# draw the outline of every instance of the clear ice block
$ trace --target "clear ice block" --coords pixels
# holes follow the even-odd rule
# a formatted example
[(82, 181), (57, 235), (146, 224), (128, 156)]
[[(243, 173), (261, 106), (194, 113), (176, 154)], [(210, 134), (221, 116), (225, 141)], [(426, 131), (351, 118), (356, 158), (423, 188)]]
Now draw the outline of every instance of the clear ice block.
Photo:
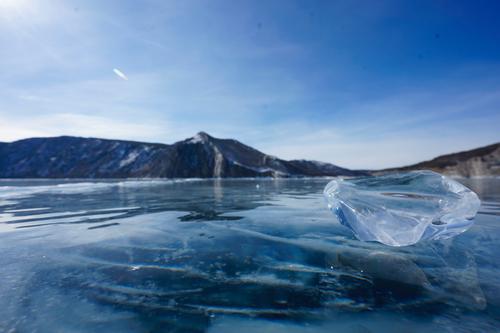
[(473, 219), (479, 209), (480, 201), (477, 195), (472, 191), (458, 182), (440, 174), (430, 171), (412, 171), (414, 172), (392, 174), (376, 177), (368, 177), (349, 179), (335, 179), (328, 183), (324, 189), (324, 193), (328, 206), (341, 223), (351, 229), (357, 238), (363, 241), (377, 241), (390, 246), (404, 246), (413, 244), (426, 239), (443, 239), (452, 237), (466, 231), (473, 223)]

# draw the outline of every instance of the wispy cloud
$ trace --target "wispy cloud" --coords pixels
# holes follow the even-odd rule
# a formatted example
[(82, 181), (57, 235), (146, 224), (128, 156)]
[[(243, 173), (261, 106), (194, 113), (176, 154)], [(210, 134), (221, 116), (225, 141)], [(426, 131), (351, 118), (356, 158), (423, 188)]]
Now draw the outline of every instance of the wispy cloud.
[(337, 112), (331, 117), (325, 117), (324, 122), (306, 121), (281, 124), (266, 130), (274, 136), (271, 141), (266, 134), (263, 141), (255, 138), (256, 145), (272, 153), (289, 159), (302, 158), (316, 159), (354, 168), (381, 168), (411, 164), (451, 152), (470, 149), (500, 141), (500, 135), (496, 129), (500, 119), (500, 86), (489, 86), (490, 82), (475, 82), (476, 91), (468, 91), (465, 87), (458, 91), (447, 89), (430, 89), (425, 92), (418, 90), (404, 93), (374, 101), (361, 101)]
[(46, 137), (58, 135), (71, 135), (76, 136), (121, 139), (126, 138), (130, 140), (157, 142), (157, 138), (166, 136), (173, 132), (173, 128), (167, 123), (152, 120), (139, 123), (110, 117), (80, 114), (66, 113), (56, 113), (54, 114), (48, 114), (27, 118), (23, 118), (0, 116), (0, 129), (3, 141), (12, 141), (29, 137)]

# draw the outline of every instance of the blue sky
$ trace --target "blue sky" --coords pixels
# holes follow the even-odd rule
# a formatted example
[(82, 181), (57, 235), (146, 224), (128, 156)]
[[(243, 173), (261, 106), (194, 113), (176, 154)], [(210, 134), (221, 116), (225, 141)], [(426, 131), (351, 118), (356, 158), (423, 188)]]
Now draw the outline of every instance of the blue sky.
[[(189, 137), (202, 130), (215, 136), (235, 138), (268, 153), (287, 159), (302, 158), (321, 160), (352, 168), (380, 168), (414, 163), (440, 154), (472, 148), (500, 141), (500, 22), (497, 18), (500, 8), (499, 1), (197, 1), (112, 1), (0, 0), (0, 142), (35, 136), (77, 135), (170, 143)], [(124, 73), (127, 80), (115, 73), (114, 68)]]

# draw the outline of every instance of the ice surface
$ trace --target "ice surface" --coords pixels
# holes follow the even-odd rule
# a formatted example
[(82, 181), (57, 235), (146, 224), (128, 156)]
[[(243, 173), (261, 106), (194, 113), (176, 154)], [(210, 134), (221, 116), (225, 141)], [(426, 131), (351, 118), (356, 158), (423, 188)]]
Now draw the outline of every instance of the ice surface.
[(336, 179), (327, 184), (323, 191), (329, 207), (341, 223), (350, 228), (358, 239), (365, 241), (377, 241), (392, 246), (404, 246), (414, 244), (421, 240), (430, 239), (435, 240), (449, 238), (466, 231), (471, 225), (480, 205), (480, 200), (474, 192), (461, 184), (447, 177), (431, 171), (416, 171), (407, 173), (392, 174), (378, 177), (367, 177), (351, 179)]
[(75, 180), (0, 180), (0, 200), (10, 200), (9, 206), (0, 206), (0, 214), (7, 216), (0, 224), (0, 332), (101, 332), (105, 326), (107, 333), (158, 332), (234, 332), (236, 326), (238, 333), (263, 332), (309, 333), (352, 332), (497, 332), (500, 322), (497, 314), (500, 307), (500, 266), (498, 258), (500, 247), (500, 178), (459, 180), (471, 186), (483, 202), (470, 232), (466, 232), (451, 242), (424, 242), (408, 247), (392, 247), (376, 242), (355, 241), (349, 230), (338, 223), (332, 223), (332, 216), (326, 210), (322, 192), (326, 183), (324, 178), (294, 178), (277, 180), (269, 178), (232, 179), (164, 180), (93, 180), (94, 184), (75, 184)]

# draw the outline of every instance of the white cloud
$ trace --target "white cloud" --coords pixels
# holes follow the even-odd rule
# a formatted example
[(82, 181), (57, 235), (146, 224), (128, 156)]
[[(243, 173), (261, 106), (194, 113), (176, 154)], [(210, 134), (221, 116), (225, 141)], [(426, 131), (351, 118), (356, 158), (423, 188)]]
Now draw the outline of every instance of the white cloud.
[(156, 142), (157, 138), (167, 136), (172, 133), (172, 129), (168, 124), (159, 122), (154, 120), (150, 121), (133, 122), (109, 117), (80, 114), (66, 113), (59, 113), (57, 114), (50, 114), (20, 119), (16, 117), (0, 116), (0, 132), (2, 141), (12, 141), (29, 137), (43, 137), (59, 135), (70, 135), (77, 136), (135, 140)]
[(257, 136), (253, 136), (253, 143), (262, 150), (286, 159), (296, 159), (305, 158), (329, 162), (346, 167), (360, 169), (375, 169), (407, 165), (430, 159), (440, 155), (479, 147), (500, 141), (498, 126), (500, 115), (497, 108), (500, 103), (500, 94), (496, 88), (478, 85), (478, 90), (451, 92), (441, 90), (422, 92), (401, 93), (389, 98), (373, 101), (363, 101), (339, 112), (340, 116), (336, 116), (321, 122), (286, 122), (263, 128), (261, 132), (262, 140)]

